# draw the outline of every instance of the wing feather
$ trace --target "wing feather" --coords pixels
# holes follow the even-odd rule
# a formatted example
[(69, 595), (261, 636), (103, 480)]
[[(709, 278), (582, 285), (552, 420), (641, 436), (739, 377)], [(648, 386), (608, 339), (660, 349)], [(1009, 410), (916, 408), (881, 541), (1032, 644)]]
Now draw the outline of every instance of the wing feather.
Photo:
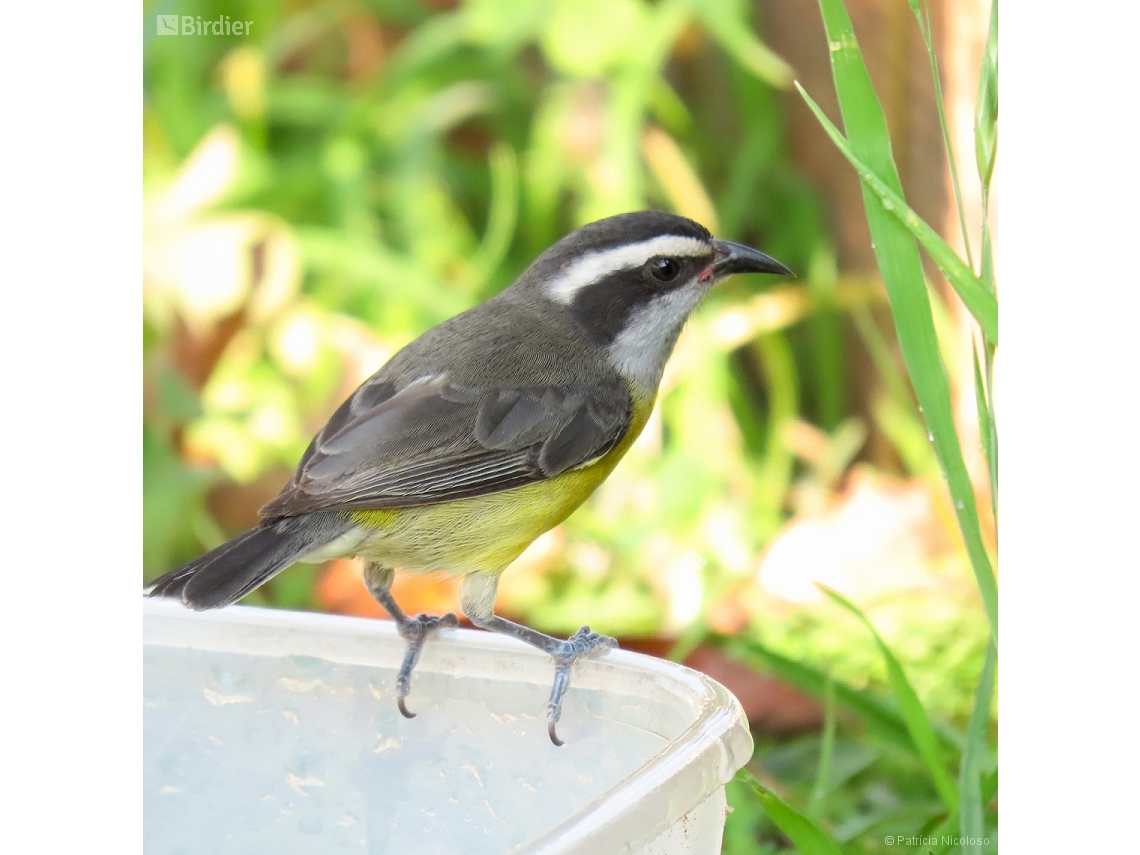
[(449, 383), (446, 374), (421, 378), (400, 388), (389, 382), (369, 381), (348, 399), (311, 443), (294, 476), (279, 496), (261, 510), (265, 517), (289, 516), (332, 508), (353, 509), (400, 507), (430, 504), (496, 492), (549, 478), (603, 455), (620, 441), (630, 423), (631, 403), (628, 389), (616, 375), (588, 389), (569, 389), (552, 386), (520, 389), (498, 389), (479, 393)]

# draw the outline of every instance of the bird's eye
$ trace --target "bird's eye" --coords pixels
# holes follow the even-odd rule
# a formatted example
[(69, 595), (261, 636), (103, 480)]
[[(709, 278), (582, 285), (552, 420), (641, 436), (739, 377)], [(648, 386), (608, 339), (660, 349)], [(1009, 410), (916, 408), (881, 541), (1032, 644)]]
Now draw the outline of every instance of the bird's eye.
[(648, 263), (648, 269), (654, 278), (662, 282), (669, 282), (676, 278), (680, 271), (680, 263), (674, 259), (663, 257), (654, 257)]

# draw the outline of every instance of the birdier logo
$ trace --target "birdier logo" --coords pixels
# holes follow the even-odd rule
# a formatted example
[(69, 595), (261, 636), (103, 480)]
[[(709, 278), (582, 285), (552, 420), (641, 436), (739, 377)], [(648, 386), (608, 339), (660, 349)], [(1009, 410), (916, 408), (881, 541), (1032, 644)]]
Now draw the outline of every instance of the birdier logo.
[(234, 21), (227, 15), (221, 15), (217, 20), (203, 20), (201, 16), (157, 15), (157, 35), (198, 35), (233, 36), (250, 35), (251, 31), (252, 21)]

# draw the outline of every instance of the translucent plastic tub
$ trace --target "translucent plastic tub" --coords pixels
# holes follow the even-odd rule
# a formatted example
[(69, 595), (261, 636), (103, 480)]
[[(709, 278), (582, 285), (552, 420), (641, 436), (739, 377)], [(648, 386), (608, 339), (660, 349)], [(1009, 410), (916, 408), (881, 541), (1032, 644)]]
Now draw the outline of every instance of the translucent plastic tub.
[(752, 743), (739, 703), (719, 683), (684, 667), (621, 650), (576, 666), (558, 730), (566, 746), (554, 747), (547, 738), (544, 713), (553, 673), (550, 658), (515, 640), (477, 631), (450, 629), (428, 643), (414, 675), (409, 707), (419, 716), (405, 721), (395, 707), (393, 684), (404, 646), (390, 622), (235, 607), (199, 614), (170, 601), (146, 600), (144, 607), (144, 836), (147, 855), (166, 853), (488, 853), (719, 853), (725, 815), (724, 785), (751, 755)]

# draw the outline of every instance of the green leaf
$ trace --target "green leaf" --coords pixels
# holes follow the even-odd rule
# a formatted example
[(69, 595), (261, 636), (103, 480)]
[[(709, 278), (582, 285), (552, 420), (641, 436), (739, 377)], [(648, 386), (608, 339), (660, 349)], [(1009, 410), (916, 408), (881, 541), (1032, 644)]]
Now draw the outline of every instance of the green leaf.
[[(649, 10), (641, 0), (554, 0), (552, 11), (543, 26), (539, 41), (544, 57), (553, 69), (568, 76), (586, 79), (602, 77), (621, 64), (628, 54), (638, 49), (640, 37), (648, 22)], [(605, 21), (605, 26), (599, 26), (599, 21)]]
[(884, 209), (899, 220), (911, 234), (920, 241), (978, 322), (987, 340), (997, 344), (998, 316), (996, 299), (985, 287), (981, 281), (938, 234), (909, 207), (901, 195), (893, 190), (861, 160), (855, 155), (850, 144), (830, 121), (815, 102), (797, 82), (796, 86), (831, 139), (856, 170), (864, 184), (878, 197)]
[(991, 496), (991, 505), (996, 518), (998, 490), (997, 445), (995, 422), (990, 406), (986, 387), (976, 349), (972, 353), (973, 359), (976, 406), (980, 436), (986, 460), (989, 476)]
[(726, 52), (744, 68), (762, 80), (778, 88), (785, 89), (794, 78), (794, 70), (770, 48), (758, 39), (744, 16), (749, 6), (728, 0), (688, 0), (695, 14)]
[(337, 230), (318, 226), (303, 226), (295, 229), (295, 236), (308, 270), (325, 275), (334, 275), (368, 292), (381, 284), (402, 300), (440, 319), (468, 308), (460, 294), (442, 284), (413, 259), (377, 241), (348, 236)]
[[(992, 292), (996, 290), (993, 277), (992, 240), (989, 225), (989, 192), (996, 155), (998, 103), (997, 14), (997, 0), (993, 0), (991, 8), (990, 28), (983, 54), (979, 86), (979, 96), (975, 120), (975, 151), (982, 191), (982, 279), (988, 290)], [(987, 370), (992, 360), (991, 349), (987, 347)]]
[(791, 841), (802, 855), (841, 855), (841, 851), (835, 840), (810, 819), (790, 806), (774, 793), (763, 785), (747, 770), (742, 769), (739, 774), (747, 780), (756, 796), (772, 820)]
[[(996, 643), (998, 636), (997, 584), (983, 541), (975, 498), (955, 428), (949, 385), (938, 347), (921, 258), (915, 240), (896, 212), (887, 211), (883, 201), (864, 183), (864, 203), (873, 244), (892, 309), (901, 351), (954, 501), (958, 521)], [(834, 80), (852, 154), (901, 199), (901, 183), (893, 160), (886, 122), (842, 0), (820, 0), (831, 56)]]
[(217, 472), (211, 469), (189, 467), (179, 457), (168, 437), (143, 424), (143, 556), (144, 580), (149, 581), (200, 551), (201, 547), (195, 526), (199, 517), (205, 515), (204, 504), (207, 491), (217, 479)]
[(795, 417), (799, 409), (800, 390), (794, 355), (786, 335), (782, 333), (768, 333), (757, 338), (752, 345), (760, 359), (769, 398), (769, 421), (766, 449), (756, 480), (753, 516), (757, 536), (764, 542), (773, 536), (784, 523), (783, 507), (794, 473), (795, 459), (789, 447), (783, 440), (783, 430)]
[[(968, 725), (966, 746), (962, 758), (959, 775), (959, 785), (961, 796), (960, 821), (961, 835), (968, 841), (975, 840), (980, 841), (985, 835), (985, 800), (983, 796), (982, 779), (983, 768), (988, 752), (986, 741), (986, 733), (993, 690), (996, 661), (996, 647), (991, 643), (987, 648), (987, 653), (977, 691), (975, 706)], [(963, 843), (963, 855), (981, 855), (982, 847), (980, 843)]]
[(834, 752), (836, 727), (835, 702), (835, 685), (829, 674), (825, 689), (824, 700), (824, 726), (820, 746), (820, 753), (816, 778), (810, 798), (810, 809), (813, 815), (818, 815), (820, 805), (829, 788), (831, 776), (831, 765)]
[[(727, 654), (751, 666), (770, 672), (814, 697), (825, 698), (830, 675), (814, 667), (788, 658), (751, 639), (737, 639), (726, 641), (724, 649)], [(881, 738), (907, 751), (914, 752), (916, 748), (901, 713), (887, 701), (868, 691), (856, 689), (840, 681), (831, 680), (836, 701), (851, 712), (859, 716), (867, 727)], [(962, 733), (942, 723), (937, 723), (935, 729), (942, 747), (956, 753), (962, 750), (966, 739)]]
[(929, 0), (925, 0), (925, 15), (917, 0), (907, 0), (919, 27), (930, 63), (935, 101), (948, 163), (960, 229), (969, 267), (973, 269), (974, 265), (956, 160), (948, 126), (937, 59), (934, 48)]
[(494, 273), (505, 257), (515, 233), (518, 212), (519, 185), (517, 159), (513, 149), (508, 143), (498, 142), (491, 148), (489, 159), (492, 188), (487, 225), (482, 241), (471, 262), (480, 283), (486, 282)]
[(823, 585), (817, 586), (833, 601), (855, 615), (873, 635), (887, 666), (889, 681), (912, 739), (929, 772), (940, 797), (949, 811), (957, 811), (959, 800), (958, 789), (950, 776), (930, 719), (899, 662), (871, 623), (857, 606), (837, 592)]
[(466, 25), (469, 38), (477, 45), (500, 46), (512, 51), (517, 49), (537, 35), (546, 17), (550, 12), (550, 4), (544, 0), (467, 0), (460, 13)]
[(979, 85), (979, 93), (975, 119), (975, 152), (980, 180), (984, 188), (989, 188), (996, 156), (997, 135), (996, 126), (998, 111), (998, 56), (997, 52), (998, 30), (998, 0), (992, 0), (989, 31), (983, 54)]

